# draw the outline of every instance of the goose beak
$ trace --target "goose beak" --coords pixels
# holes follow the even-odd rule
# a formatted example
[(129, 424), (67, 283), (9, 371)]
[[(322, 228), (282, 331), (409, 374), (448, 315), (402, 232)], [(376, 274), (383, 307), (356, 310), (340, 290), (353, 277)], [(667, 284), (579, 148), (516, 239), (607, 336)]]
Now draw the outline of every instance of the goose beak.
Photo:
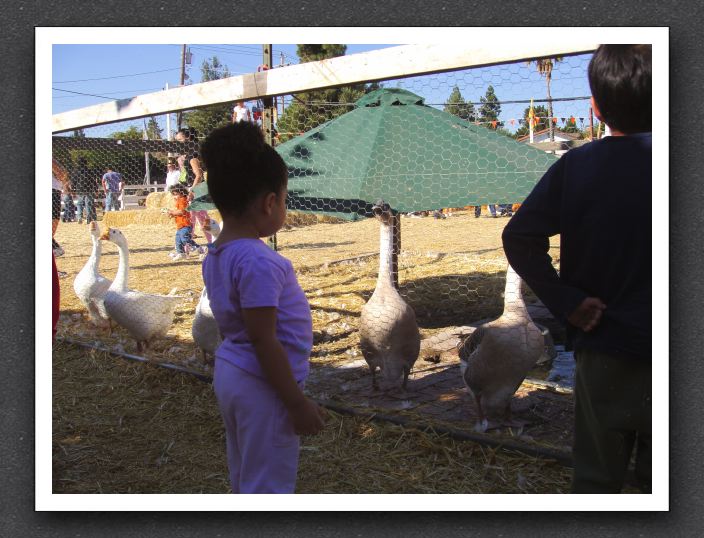
[(100, 237), (101, 240), (109, 240), (109, 231), (105, 231)]

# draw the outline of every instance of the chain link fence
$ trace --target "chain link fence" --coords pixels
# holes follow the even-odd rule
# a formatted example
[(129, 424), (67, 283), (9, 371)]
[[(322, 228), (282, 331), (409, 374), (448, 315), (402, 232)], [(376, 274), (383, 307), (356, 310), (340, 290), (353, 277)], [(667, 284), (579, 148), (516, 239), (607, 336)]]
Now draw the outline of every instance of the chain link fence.
[[(314, 323), (313, 363), (341, 366), (361, 360), (364, 346), (360, 338), (363, 311), (383, 279), (413, 311), (421, 340), (501, 314), (507, 265), (499, 237), (507, 220), (558, 154), (604, 133), (597, 120), (590, 116), (587, 68), (590, 54), (553, 58), (550, 70), (539, 60), (387, 80), (248, 101), (252, 121), (262, 124), (269, 104), (272, 117), (271, 142), (289, 165), (289, 217), (271, 245), (292, 262), (312, 307)], [(193, 212), (193, 237), (179, 257), (175, 222), (164, 212), (176, 204), (166, 184), (191, 183), (197, 178), (189, 163), (198, 157), (198, 145), (213, 129), (232, 121), (234, 102), (172, 114), (54, 133), (53, 156), (68, 172), (68, 186), (61, 195), (56, 238), (63, 252), (57, 262), (63, 274), (59, 336), (140, 355), (209, 372), (209, 357), (217, 343), (217, 334), (207, 330), (208, 314), (201, 301), (203, 247), (216, 236), (221, 218), (213, 207)], [(179, 127), (188, 129), (185, 142), (173, 138)], [(118, 280), (120, 291), (106, 298), (106, 289)], [(560, 254), (555, 241), (551, 254), (557, 263)]]

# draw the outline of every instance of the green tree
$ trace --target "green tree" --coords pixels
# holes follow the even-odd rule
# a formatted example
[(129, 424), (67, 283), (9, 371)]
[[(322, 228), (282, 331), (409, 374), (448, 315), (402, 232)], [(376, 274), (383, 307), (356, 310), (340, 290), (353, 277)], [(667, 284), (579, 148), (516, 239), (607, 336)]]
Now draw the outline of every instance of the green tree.
[[(487, 89), (484, 97), (480, 97), (481, 105), (478, 112), (480, 122), (489, 122), (486, 126), (490, 128), (502, 127), (503, 123), (498, 121), (501, 111), (501, 106), (494, 90), (493, 86), (489, 85)], [(495, 121), (496, 125), (491, 124)]]
[[(547, 97), (547, 105), (548, 115), (551, 119), (553, 116), (553, 111), (551, 91), (550, 89), (553, 69), (555, 64), (562, 61), (563, 57), (556, 57), (552, 58), (547, 58), (539, 59), (528, 62), (528, 65), (535, 64), (537, 71), (546, 79)], [(553, 123), (549, 121), (548, 130), (549, 128), (550, 141), (554, 141), (554, 132)]]
[(346, 45), (338, 44), (302, 44), (297, 46), (297, 54), (302, 63), (321, 60), (345, 55), (347, 47)]
[(461, 94), (458, 86), (454, 86), (453, 90), (447, 100), (443, 109), (446, 112), (459, 117), (465, 120), (472, 121), (476, 121), (476, 112), (472, 103), (467, 103)]
[(162, 130), (154, 116), (152, 116), (147, 123), (146, 132), (147, 130), (147, 138), (150, 140), (159, 140), (163, 139), (163, 135)]
[[(197, 130), (199, 138), (203, 138), (216, 128), (228, 124), (231, 120), (233, 103), (224, 103), (184, 113), (183, 118), (184, 124)], [(215, 56), (208, 60), (204, 60), (201, 67), (201, 82), (206, 82), (220, 79), (232, 76), (227, 67), (223, 64)]]
[[(352, 104), (365, 94), (381, 87), (377, 82), (368, 85), (362, 84), (304, 92), (293, 95), (293, 100), (279, 117), (276, 126), (279, 136), (279, 140), (283, 142), (352, 110)], [(302, 63), (342, 56), (346, 53), (346, 45), (335, 44), (313, 45), (297, 45), (297, 54)]]
[[(99, 148), (95, 150), (95, 154), (88, 157), (89, 164), (96, 167), (101, 175), (105, 168), (109, 166), (114, 170), (121, 173), (126, 184), (138, 184), (142, 183), (144, 176), (144, 153), (140, 151), (134, 151), (118, 150), (110, 148)], [(109, 138), (120, 140), (143, 140), (143, 127), (133, 125), (124, 131), (116, 131), (110, 134)]]

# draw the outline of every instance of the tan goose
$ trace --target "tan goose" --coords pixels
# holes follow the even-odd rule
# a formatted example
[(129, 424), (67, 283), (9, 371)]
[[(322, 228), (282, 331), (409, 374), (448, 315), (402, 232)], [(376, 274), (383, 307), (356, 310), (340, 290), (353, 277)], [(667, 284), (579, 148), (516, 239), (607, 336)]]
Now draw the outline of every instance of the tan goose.
[(394, 217), (388, 204), (381, 200), (373, 206), (374, 215), (380, 222), (380, 255), (379, 272), (376, 287), (371, 297), (362, 309), (360, 323), (360, 344), (363, 355), (371, 370), (373, 387), (377, 388), (376, 370), (380, 368), (383, 383), (388, 387), (397, 385), (402, 378), (402, 386), (405, 390), (410, 371), (418, 356), (420, 347), (420, 335), (414, 311), (402, 298), (394, 285), (392, 256), (394, 227), (393, 223)]
[(103, 299), (112, 282), (108, 279), (99, 274), (99, 270), (102, 248), (100, 237), (100, 231), (96, 222), (92, 221), (88, 226), (93, 246), (91, 254), (86, 263), (74, 280), (73, 284), (75, 293), (83, 305), (87, 308), (91, 321), (96, 325), (109, 328), (109, 318), (104, 306)]
[(129, 267), (129, 252), (126, 239), (120, 230), (109, 228), (107, 232), (102, 235), (101, 239), (110, 241), (116, 244), (119, 250), (119, 264), (117, 273), (114, 281), (104, 296), (105, 309), (112, 320), (127, 330), (137, 344), (137, 351), (141, 353), (152, 339), (165, 335), (172, 324), (175, 309), (182, 298), (174, 295), (164, 295), (150, 294), (128, 289)]
[(536, 362), (545, 353), (545, 341), (543, 333), (532, 320), (527, 310), (521, 291), (522, 280), (509, 264), (507, 269), (503, 313), (499, 318), (480, 326), (465, 340), (459, 346), (460, 365), (463, 379), (474, 398), (477, 406), (478, 420), (475, 429), (481, 431), (504, 425), (519, 425), (511, 421), (510, 412), (510, 405), (512, 397)]

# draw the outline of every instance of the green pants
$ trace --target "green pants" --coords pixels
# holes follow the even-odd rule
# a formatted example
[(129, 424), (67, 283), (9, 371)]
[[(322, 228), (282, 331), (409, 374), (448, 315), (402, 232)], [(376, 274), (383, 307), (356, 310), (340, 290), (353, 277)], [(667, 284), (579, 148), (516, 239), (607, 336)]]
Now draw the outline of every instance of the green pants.
[(575, 402), (575, 434), (573, 450), (574, 467), (572, 493), (617, 493), (621, 491), (635, 446), (635, 473), (642, 491), (649, 493), (651, 489), (652, 458), (651, 449), (652, 418), (651, 405), (652, 372), (650, 360), (611, 355), (585, 350), (575, 352), (576, 365)]

